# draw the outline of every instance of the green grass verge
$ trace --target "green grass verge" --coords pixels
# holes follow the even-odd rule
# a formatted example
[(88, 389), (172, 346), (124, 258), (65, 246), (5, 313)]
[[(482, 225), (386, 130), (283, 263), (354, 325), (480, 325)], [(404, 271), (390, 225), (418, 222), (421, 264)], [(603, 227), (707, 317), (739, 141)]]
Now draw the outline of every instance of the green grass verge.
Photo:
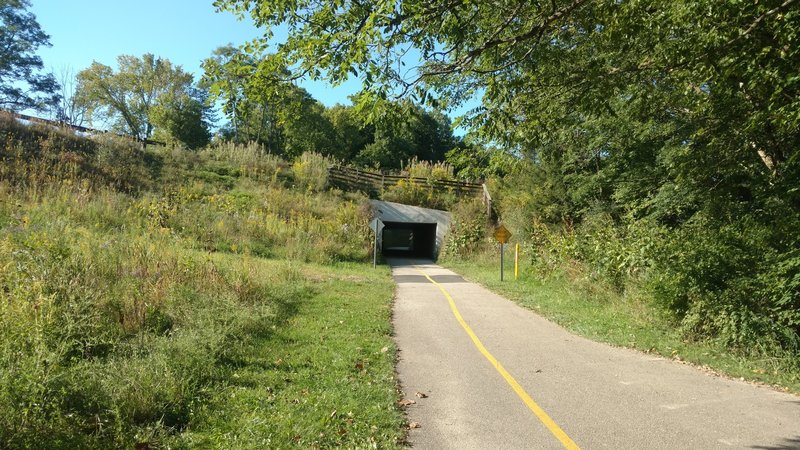
[(215, 390), (210, 400), (198, 411), (192, 428), (179, 439), (198, 448), (282, 448), (291, 447), (314, 448), (395, 448), (401, 443), (403, 418), (396, 406), (397, 396), (393, 367), (396, 350), (390, 336), (390, 312), (393, 287), (387, 268), (375, 270), (365, 265), (343, 264), (335, 267), (305, 266), (301, 268), (303, 278), (309, 281), (313, 295), (291, 306), (291, 314), (285, 314), (251, 341), (235, 349), (225, 363), (224, 380)]
[(666, 314), (638, 298), (635, 291), (620, 295), (603, 287), (602, 283), (592, 283), (557, 274), (546, 278), (537, 276), (528, 270), (523, 270), (518, 280), (514, 279), (513, 254), (509, 251), (505, 267), (505, 281), (500, 281), (499, 256), (478, 258), (467, 260), (452, 258), (444, 259), (441, 264), (461, 274), (467, 279), (478, 283), (530, 309), (575, 333), (597, 341), (657, 354), (687, 362), (727, 376), (773, 385), (795, 393), (800, 393), (800, 370), (796, 361), (777, 358), (755, 358), (733, 354), (723, 346), (712, 342), (688, 342), (683, 339), (674, 323)]

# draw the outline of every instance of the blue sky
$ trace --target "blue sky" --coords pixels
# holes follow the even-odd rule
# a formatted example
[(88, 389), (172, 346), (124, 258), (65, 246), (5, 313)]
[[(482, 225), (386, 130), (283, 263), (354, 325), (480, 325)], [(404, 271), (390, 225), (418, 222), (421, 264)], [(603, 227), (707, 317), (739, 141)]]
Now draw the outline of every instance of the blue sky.
[[(76, 73), (95, 61), (115, 67), (117, 55), (126, 54), (140, 56), (146, 53), (152, 53), (180, 65), (198, 79), (202, 73), (200, 66), (201, 61), (210, 56), (215, 48), (231, 43), (237, 45), (260, 36), (261, 32), (247, 20), (238, 21), (234, 15), (227, 12), (216, 12), (210, 0), (31, 0), (31, 12), (35, 14), (41, 27), (50, 37), (51, 47), (41, 47), (38, 52), (46, 67), (58, 75), (67, 67)], [(303, 82), (299, 83), (315, 98), (329, 107), (337, 103), (349, 104), (348, 96), (356, 92), (361, 84), (358, 80), (351, 80), (341, 86), (333, 87), (321, 82)]]

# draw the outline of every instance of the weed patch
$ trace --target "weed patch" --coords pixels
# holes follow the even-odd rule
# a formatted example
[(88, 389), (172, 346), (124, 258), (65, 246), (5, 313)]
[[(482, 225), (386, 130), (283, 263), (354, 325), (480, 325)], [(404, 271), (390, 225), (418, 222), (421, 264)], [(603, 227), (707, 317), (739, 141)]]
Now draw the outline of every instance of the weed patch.
[[(251, 146), (211, 148), (198, 153), (163, 149), (142, 150), (116, 138), (96, 143), (49, 130), (5, 124), (13, 130), (0, 155), (0, 365), (0, 438), (3, 448), (176, 448), (199, 447), (236, 448), (327, 446), (389, 448), (400, 445), (402, 417), (397, 407), (389, 319), (392, 286), (387, 270), (374, 272), (364, 262), (369, 251), (365, 197), (333, 192), (294, 191), (290, 166)], [(71, 138), (85, 146), (63, 159)]]

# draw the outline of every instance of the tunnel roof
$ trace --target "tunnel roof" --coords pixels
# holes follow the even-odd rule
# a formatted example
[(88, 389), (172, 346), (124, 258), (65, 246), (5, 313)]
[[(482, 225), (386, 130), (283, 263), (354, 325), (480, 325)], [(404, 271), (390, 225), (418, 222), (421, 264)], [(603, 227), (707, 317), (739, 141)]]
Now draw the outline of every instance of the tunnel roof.
[(373, 210), (374, 217), (379, 219), (384, 222), (423, 223), (437, 223), (445, 230), (449, 227), (450, 221), (450, 213), (446, 211), (424, 208), (391, 202), (375, 200), (370, 200)]

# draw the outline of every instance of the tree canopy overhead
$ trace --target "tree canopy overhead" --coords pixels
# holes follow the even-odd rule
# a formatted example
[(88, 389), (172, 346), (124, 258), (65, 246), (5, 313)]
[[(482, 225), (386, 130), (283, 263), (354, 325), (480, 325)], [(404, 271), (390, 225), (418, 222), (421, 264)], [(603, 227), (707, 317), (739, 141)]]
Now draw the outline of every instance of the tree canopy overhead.
[[(249, 17), (268, 32), (253, 48), (264, 48), (275, 30), (288, 30), (288, 37), (259, 69), (275, 74), (271, 67), (288, 67), (292, 77), (322, 78), (336, 84), (353, 75), (365, 82), (358, 106), (381, 99), (404, 96), (454, 106), (478, 96), (482, 104), (468, 113), (462, 123), (474, 130), (470, 138), (502, 144), (524, 156), (503, 179), (510, 189), (498, 196), (509, 223), (516, 221), (518, 234), (534, 242), (542, 236), (535, 226), (543, 223), (575, 239), (588, 239), (584, 251), (568, 253), (596, 269), (646, 274), (652, 296), (679, 316), (688, 336), (724, 336), (728, 343), (744, 347), (764, 336), (786, 348), (800, 348), (800, 167), (800, 0), (371, 0), (273, 0), (216, 0), (216, 7)], [(458, 150), (449, 156), (470, 170), (474, 152)], [(614, 254), (611, 235), (618, 235), (621, 251)], [(556, 255), (568, 249), (553, 248)]]
[[(299, 76), (326, 78), (335, 84), (355, 74), (365, 82), (365, 89), (379, 97), (410, 94), (421, 100), (432, 97), (455, 105), (474, 95), (482, 96), (482, 105), (467, 116), (467, 122), (493, 139), (502, 138), (516, 144), (529, 143), (549, 124), (577, 111), (586, 116), (609, 115), (613, 110), (612, 102), (655, 99), (676, 122), (691, 123), (674, 138), (688, 142), (718, 134), (731, 135), (716, 143), (740, 150), (745, 147), (773, 173), (793, 155), (800, 118), (800, 81), (795, 70), (800, 64), (800, 11), (797, 0), (737, 1), (722, 4), (709, 0), (678, 1), (664, 0), (636, 1), (598, 0), (502, 1), (402, 0), (320, 2), (313, 0), (274, 1), (216, 0), (215, 7), (248, 16), (270, 36), (273, 29), (286, 26), (289, 38), (279, 45), (275, 58)], [(406, 66), (411, 50), (418, 52), (423, 63), (417, 67)]]

